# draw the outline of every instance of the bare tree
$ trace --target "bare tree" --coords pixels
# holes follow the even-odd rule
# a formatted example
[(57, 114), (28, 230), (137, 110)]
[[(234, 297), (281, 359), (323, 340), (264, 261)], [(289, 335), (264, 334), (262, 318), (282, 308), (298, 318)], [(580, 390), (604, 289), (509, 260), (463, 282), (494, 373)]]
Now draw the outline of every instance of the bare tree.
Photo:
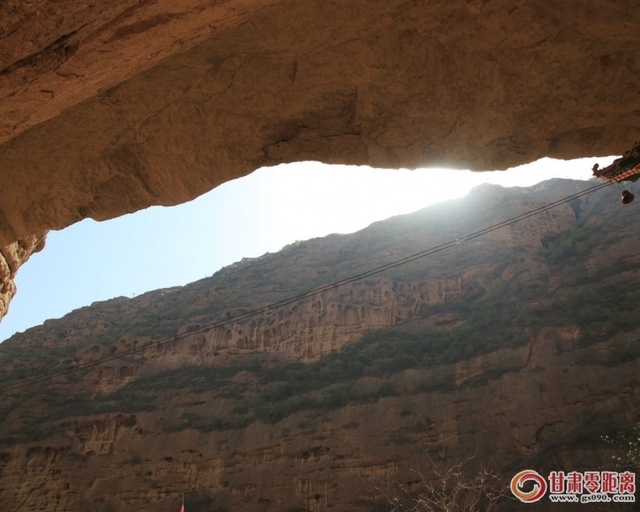
[(442, 450), (436, 459), (425, 449), (426, 460), (430, 466), (428, 472), (421, 470), (412, 470), (418, 478), (409, 484), (398, 484), (399, 492), (395, 497), (384, 494), (393, 512), (488, 512), (495, 511), (499, 502), (507, 496), (509, 487), (495, 474), (483, 468), (472, 470), (472, 461), (475, 457), (470, 457), (461, 462), (453, 463), (446, 460)]

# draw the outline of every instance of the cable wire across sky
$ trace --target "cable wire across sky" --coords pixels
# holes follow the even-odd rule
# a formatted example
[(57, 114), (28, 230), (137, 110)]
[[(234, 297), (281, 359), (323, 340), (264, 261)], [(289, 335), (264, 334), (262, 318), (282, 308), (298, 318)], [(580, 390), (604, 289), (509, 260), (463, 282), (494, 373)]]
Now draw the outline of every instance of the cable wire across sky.
[(240, 321), (245, 320), (326, 292), (437, 253), (485, 235), (493, 231), (503, 228), (570, 202), (574, 200), (602, 189), (611, 185), (610, 183), (602, 183), (511, 218), (413, 254), (376, 267), (366, 271), (316, 288), (312, 290), (283, 299), (222, 320), (209, 323), (185, 333), (170, 336), (150, 341), (142, 345), (114, 354), (107, 355), (89, 362), (57, 370), (53, 369), (37, 376), (23, 379), (15, 383), (0, 386), (0, 392), (4, 393), (11, 392), (45, 382), (58, 377), (93, 368), (107, 362), (142, 353), (153, 348), (158, 349), (176, 341), (196, 334), (203, 333)]

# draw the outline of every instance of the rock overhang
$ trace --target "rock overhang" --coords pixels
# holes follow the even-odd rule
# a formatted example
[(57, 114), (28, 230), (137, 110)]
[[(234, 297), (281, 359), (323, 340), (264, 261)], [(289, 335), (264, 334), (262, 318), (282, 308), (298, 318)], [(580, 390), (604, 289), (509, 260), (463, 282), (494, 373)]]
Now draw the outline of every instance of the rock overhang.
[(568, 158), (621, 153), (638, 138), (640, 123), (640, 34), (637, 30), (640, 6), (631, 0), (516, 1), (508, 0), (298, 2), (238, 0), (214, 4), (200, 0), (162, 1), (66, 2), (63, 10), (50, 0), (24, 5), (3, 4), (0, 41), (0, 247), (90, 217), (102, 221), (156, 204), (171, 205), (184, 202), (260, 167), (301, 160), (411, 168), (436, 165), (483, 170), (502, 169), (546, 156)]

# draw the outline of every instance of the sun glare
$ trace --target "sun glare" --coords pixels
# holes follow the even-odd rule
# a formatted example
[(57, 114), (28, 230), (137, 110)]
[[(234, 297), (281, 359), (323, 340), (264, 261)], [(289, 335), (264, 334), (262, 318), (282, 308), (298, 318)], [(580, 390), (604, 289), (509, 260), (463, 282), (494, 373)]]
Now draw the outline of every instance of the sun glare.
[(583, 180), (589, 180), (594, 159), (563, 161), (545, 158), (536, 162), (505, 171), (483, 172), (437, 168), (410, 170), (375, 169), (363, 166), (329, 166), (316, 162), (304, 162), (261, 169), (255, 172), (260, 189), (261, 201), (268, 205), (261, 220), (260, 236), (271, 247), (281, 247), (291, 242), (291, 236), (301, 240), (336, 233), (350, 233), (363, 228), (375, 221), (396, 215), (409, 213), (438, 202), (463, 197), (473, 188), (482, 183), (490, 183), (506, 186), (529, 186), (544, 180), (556, 177)]
[[(209, 276), (222, 267), (246, 257), (256, 257), (268, 252), (274, 252), (295, 241), (325, 236), (332, 233), (351, 233), (391, 216), (409, 213), (435, 203), (464, 196), (474, 187), (482, 183), (492, 183), (504, 186), (529, 186), (549, 178), (558, 177), (586, 180), (591, 177), (591, 169), (596, 158), (568, 161), (545, 159), (507, 171), (481, 173), (449, 169), (389, 170), (350, 166), (330, 166), (315, 162), (305, 162), (260, 169), (245, 178), (231, 181), (186, 204), (171, 208), (154, 207), (102, 223), (86, 220), (59, 232), (50, 233), (45, 250), (35, 255), (21, 268), (16, 281), (19, 290), (0, 326), (0, 342), (16, 332), (41, 323), (46, 319), (59, 317), (78, 307), (119, 296), (133, 296), (155, 289), (185, 284)], [(51, 290), (58, 290), (54, 301)], [(607, 159), (598, 159), (602, 167)]]

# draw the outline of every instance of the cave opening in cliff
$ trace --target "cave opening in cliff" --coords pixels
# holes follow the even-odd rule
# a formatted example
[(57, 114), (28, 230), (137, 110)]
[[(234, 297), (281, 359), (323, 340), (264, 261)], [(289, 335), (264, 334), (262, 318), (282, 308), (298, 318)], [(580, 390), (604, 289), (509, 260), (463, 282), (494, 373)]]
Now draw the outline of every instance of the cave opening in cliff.
[(435, 203), (463, 196), (480, 183), (491, 183), (506, 186), (528, 186), (553, 177), (589, 179), (593, 159), (566, 161), (543, 159), (537, 162), (505, 171), (483, 173), (446, 169), (390, 170), (350, 166), (328, 166), (314, 161), (259, 169), (247, 177), (228, 182), (191, 202), (171, 208), (155, 207), (101, 223), (87, 219), (62, 231), (49, 233), (46, 249), (32, 258), (19, 272), (16, 282), (19, 290), (0, 326), (0, 341), (47, 319), (59, 317), (78, 307), (120, 296), (132, 297), (150, 290), (182, 285), (209, 276), (221, 268), (246, 258), (254, 258), (299, 241), (331, 234), (355, 232), (374, 222), (396, 215), (409, 213)]

